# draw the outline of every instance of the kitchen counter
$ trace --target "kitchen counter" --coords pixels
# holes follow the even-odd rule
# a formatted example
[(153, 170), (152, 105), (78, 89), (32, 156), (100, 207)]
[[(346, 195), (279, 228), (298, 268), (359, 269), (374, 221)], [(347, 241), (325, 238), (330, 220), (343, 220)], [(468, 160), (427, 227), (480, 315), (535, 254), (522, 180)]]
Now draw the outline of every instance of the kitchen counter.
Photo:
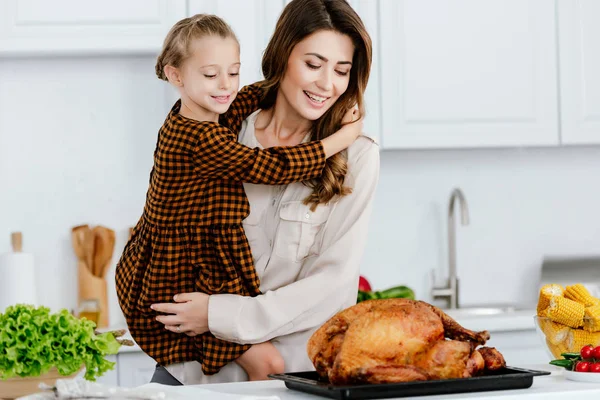
[[(526, 389), (468, 393), (463, 393), (448, 395), (413, 397), (406, 397), (401, 399), (441, 400), (446, 399), (514, 400), (547, 400), (558, 399), (563, 400), (567, 397), (581, 399), (596, 399), (600, 397), (600, 384), (576, 382), (566, 380), (562, 375), (562, 370), (549, 365), (531, 365), (522, 367), (533, 369), (550, 371), (553, 375), (547, 376), (535, 377), (531, 388)], [(282, 381), (263, 381), (261, 382), (247, 382), (224, 384), (201, 385), (191, 386), (223, 394), (233, 394), (244, 395), (249, 400), (254, 396), (276, 396), (281, 400), (313, 400), (325, 398), (287, 389)], [(214, 399), (219, 395), (215, 393)]]
[(487, 311), (486, 307), (478, 309), (462, 309), (445, 311), (465, 328), (476, 331), (486, 330), (490, 332), (490, 339), (486, 345), (496, 348), (501, 351), (509, 365), (544, 364), (553, 358), (549, 352), (545, 343), (545, 338), (536, 331), (533, 317), (537, 311), (533, 309), (512, 310), (493, 314), (469, 314), (473, 311)]
[(487, 330), (490, 332), (506, 332), (528, 330), (536, 330), (533, 317), (537, 314), (535, 309), (530, 309), (511, 311), (497, 314), (485, 315), (471, 315), (461, 309), (456, 310), (446, 310), (444, 311), (464, 327), (476, 331)]
[[(470, 315), (462, 312), (467, 309), (460, 309), (456, 310), (444, 310), (459, 323), (466, 328), (477, 331), (486, 330), (490, 332), (506, 332), (530, 330), (534, 330), (535, 326), (533, 321), (533, 317), (536, 313), (535, 309), (513, 311), (504, 313), (489, 315)], [(133, 346), (121, 346), (118, 352), (140, 352), (141, 350), (137, 344)], [(123, 326), (116, 326), (103, 329), (102, 330), (110, 330), (123, 329)], [(122, 338), (132, 339), (128, 331)]]

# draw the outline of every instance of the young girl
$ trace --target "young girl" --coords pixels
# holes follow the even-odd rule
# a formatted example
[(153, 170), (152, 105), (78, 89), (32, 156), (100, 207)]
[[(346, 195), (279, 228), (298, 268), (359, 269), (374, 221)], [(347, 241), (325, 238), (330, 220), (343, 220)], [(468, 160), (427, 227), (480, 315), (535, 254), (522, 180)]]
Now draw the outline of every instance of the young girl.
[[(225, 293), (253, 296), (260, 294), (259, 285), (250, 250), (241, 222), (250, 213), (242, 182), (280, 185), (312, 179), (320, 175), (327, 158), (349, 146), (361, 134), (362, 122), (349, 123), (327, 138), (290, 147), (279, 147), (262, 150), (249, 148), (238, 143), (236, 134), (245, 118), (258, 108), (262, 92), (259, 86), (246, 87), (238, 95), (240, 61), (238, 41), (228, 25), (218, 17), (210, 15), (197, 15), (178, 22), (168, 34), (156, 66), (157, 75), (177, 88), (181, 98), (174, 105), (159, 132), (144, 211), (118, 263), (116, 274), (117, 295), (132, 335), (141, 348), (161, 365), (195, 360), (201, 363), (203, 372), (208, 375), (216, 373), (226, 364), (235, 360), (248, 374), (250, 380), (265, 379), (267, 374), (283, 372), (283, 360), (273, 345), (268, 342), (251, 346), (222, 341), (209, 334), (193, 337), (178, 335), (165, 329), (156, 319), (157, 313), (150, 309), (151, 304), (172, 301), (174, 294), (198, 291), (210, 294)], [(306, 97), (317, 110), (326, 99)], [(352, 121), (353, 111), (348, 111), (346, 121)], [(235, 319), (236, 315), (222, 315), (222, 319)]]

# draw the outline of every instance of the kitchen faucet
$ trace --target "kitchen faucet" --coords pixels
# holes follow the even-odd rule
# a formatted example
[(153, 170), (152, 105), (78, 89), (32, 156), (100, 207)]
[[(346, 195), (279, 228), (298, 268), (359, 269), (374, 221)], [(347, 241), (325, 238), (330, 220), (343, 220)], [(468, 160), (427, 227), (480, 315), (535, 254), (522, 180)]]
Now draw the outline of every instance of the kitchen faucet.
[(458, 280), (456, 262), (456, 230), (454, 212), (454, 206), (457, 198), (459, 202), (461, 210), (461, 223), (464, 227), (469, 224), (469, 216), (467, 203), (463, 193), (459, 188), (455, 188), (452, 192), (449, 200), (448, 219), (448, 261), (449, 273), (447, 285), (444, 287), (435, 287), (435, 275), (433, 274), (431, 295), (433, 299), (446, 299), (448, 302), (448, 308), (455, 309), (459, 307), (458, 296)]

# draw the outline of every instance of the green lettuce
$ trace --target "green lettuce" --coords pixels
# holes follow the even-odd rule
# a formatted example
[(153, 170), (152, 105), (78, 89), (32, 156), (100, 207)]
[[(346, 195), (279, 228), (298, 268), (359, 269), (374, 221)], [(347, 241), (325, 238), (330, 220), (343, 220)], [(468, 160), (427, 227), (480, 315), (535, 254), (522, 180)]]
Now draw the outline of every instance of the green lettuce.
[(95, 324), (89, 320), (76, 318), (64, 309), (57, 313), (50, 313), (50, 308), (20, 304), (6, 308), (4, 314), (0, 313), (0, 379), (7, 379), (13, 377), (30, 377), (42, 375), (54, 366), (64, 376), (71, 375), (86, 366), (85, 379), (93, 381), (107, 371), (113, 369), (115, 363), (108, 361), (104, 357), (118, 352), (120, 344), (112, 333), (94, 334)]

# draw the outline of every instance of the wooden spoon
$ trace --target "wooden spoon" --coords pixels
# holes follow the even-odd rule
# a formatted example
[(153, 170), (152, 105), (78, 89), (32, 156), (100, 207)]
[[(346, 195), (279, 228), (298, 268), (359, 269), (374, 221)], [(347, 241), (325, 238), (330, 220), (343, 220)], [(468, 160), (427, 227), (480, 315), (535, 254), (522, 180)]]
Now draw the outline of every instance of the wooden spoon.
[(84, 245), (85, 237), (85, 230), (89, 230), (89, 225), (80, 225), (72, 228), (72, 234), (71, 234), (74, 251), (78, 259), (83, 261), (85, 258), (85, 249)]
[(93, 275), (94, 273), (94, 249), (95, 243), (93, 230), (88, 227), (88, 228), (84, 230), (83, 240), (83, 244), (84, 260), (88, 268)]
[(115, 232), (108, 228), (101, 226), (96, 226), (93, 231), (94, 235), (94, 262), (93, 260), (94, 267), (92, 272), (96, 276), (103, 277), (112, 258), (115, 244)]

